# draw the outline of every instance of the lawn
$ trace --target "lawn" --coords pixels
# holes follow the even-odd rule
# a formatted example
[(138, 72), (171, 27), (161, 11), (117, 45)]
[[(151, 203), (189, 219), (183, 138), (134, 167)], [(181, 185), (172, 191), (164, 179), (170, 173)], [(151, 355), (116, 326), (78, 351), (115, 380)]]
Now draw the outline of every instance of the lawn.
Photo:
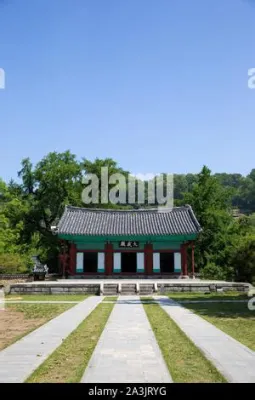
[(105, 301), (116, 302), (118, 298), (118, 296), (107, 296), (102, 300)]
[(160, 306), (149, 299), (142, 298), (144, 308), (160, 348), (174, 382), (183, 383), (194, 383), (225, 382), (225, 380), (215, 367), (211, 363), (180, 329), (176, 324)]
[(239, 303), (235, 302), (231, 303), (210, 303), (206, 302), (200, 303), (185, 303), (185, 307), (194, 311), (194, 312), (208, 321), (246, 346), (255, 351), (255, 311), (250, 311), (247, 306), (248, 300), (247, 303)]
[(40, 326), (63, 312), (74, 306), (76, 304), (24, 304), (20, 303), (18, 304), (5, 304), (5, 309), (0, 312), (0, 350), (8, 346)]
[(71, 294), (61, 295), (63, 294), (51, 295), (44, 294), (32, 295), (27, 294), (25, 295), (21, 295), (19, 294), (15, 295), (11, 294), (13, 295), (6, 295), (5, 298), (7, 300), (11, 300), (22, 301), (26, 300), (27, 301), (75, 301), (79, 302), (86, 299), (88, 297), (87, 295)]
[(101, 303), (96, 308), (63, 342), (41, 366), (40, 365), (26, 381), (30, 383), (71, 383), (80, 382), (86, 367), (90, 359), (95, 347), (107, 321), (114, 306), (114, 304), (106, 303)]
[(165, 293), (168, 297), (178, 301), (196, 300), (198, 301), (219, 300), (247, 300), (249, 296), (245, 293), (239, 292), (232, 292), (214, 293), (210, 293), (206, 294), (199, 292), (179, 292), (177, 293)]

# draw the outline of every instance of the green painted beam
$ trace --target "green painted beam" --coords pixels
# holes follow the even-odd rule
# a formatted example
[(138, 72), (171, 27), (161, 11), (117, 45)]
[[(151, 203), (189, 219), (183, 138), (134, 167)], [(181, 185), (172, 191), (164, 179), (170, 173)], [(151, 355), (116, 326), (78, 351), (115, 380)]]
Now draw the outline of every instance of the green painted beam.
[(86, 243), (93, 242), (91, 243), (100, 242), (117, 242), (127, 240), (137, 241), (154, 242), (166, 241), (175, 242), (184, 242), (194, 240), (199, 236), (195, 232), (194, 234), (184, 235), (174, 235), (152, 236), (143, 235), (137, 236), (106, 236), (102, 235), (98, 236), (71, 235), (64, 234), (60, 234), (57, 236), (61, 239), (67, 240), (71, 242), (82, 243)]

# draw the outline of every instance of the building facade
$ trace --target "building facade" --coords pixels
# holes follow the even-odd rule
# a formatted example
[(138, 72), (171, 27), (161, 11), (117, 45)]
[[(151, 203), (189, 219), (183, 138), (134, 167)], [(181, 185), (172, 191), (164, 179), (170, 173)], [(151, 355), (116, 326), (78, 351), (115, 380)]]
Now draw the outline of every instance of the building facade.
[(151, 209), (137, 210), (93, 209), (67, 206), (58, 224), (57, 233), (62, 245), (62, 250), (60, 256), (61, 269), (63, 274), (68, 271), (68, 275), (89, 277), (98, 275), (102, 276), (150, 276), (167, 275), (171, 276), (188, 275), (187, 264), (187, 250), (190, 245), (192, 249), (192, 269), (194, 273), (194, 245), (201, 228), (190, 206), (178, 207), (170, 209)]

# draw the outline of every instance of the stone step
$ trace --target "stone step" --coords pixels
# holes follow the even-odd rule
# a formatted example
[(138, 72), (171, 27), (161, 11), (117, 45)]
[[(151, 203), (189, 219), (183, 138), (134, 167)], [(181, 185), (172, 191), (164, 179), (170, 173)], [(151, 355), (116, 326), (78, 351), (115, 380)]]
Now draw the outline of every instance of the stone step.
[(140, 284), (140, 295), (151, 294), (153, 294), (154, 290), (154, 285), (152, 284)]
[(118, 286), (115, 282), (114, 284), (105, 283), (104, 286), (106, 288), (114, 288)]
[(122, 284), (122, 286), (121, 284), (122, 288), (134, 288), (135, 289), (136, 288), (136, 284)]
[(106, 294), (117, 294), (118, 293), (117, 290), (103, 290), (103, 293)]
[(118, 294), (118, 285), (114, 284), (107, 284), (103, 285), (103, 294), (106, 295), (114, 295)]

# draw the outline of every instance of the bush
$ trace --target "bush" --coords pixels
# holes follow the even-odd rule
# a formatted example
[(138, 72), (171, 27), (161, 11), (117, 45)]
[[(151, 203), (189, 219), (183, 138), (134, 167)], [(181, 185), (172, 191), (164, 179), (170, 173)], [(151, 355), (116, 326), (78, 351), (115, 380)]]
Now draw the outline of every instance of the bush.
[(235, 250), (232, 255), (232, 264), (235, 269), (236, 273), (236, 277), (238, 281), (247, 281), (251, 283), (254, 282), (255, 270), (255, 236), (254, 235), (243, 238), (243, 239)]
[(202, 279), (207, 279), (222, 280), (226, 280), (227, 278), (227, 270), (222, 268), (211, 262), (212, 263), (208, 263), (204, 268), (200, 270), (200, 275)]
[(24, 273), (28, 272), (28, 265), (25, 258), (18, 254), (14, 254), (4, 253), (0, 255), (0, 273), (5, 274), (13, 274)]

